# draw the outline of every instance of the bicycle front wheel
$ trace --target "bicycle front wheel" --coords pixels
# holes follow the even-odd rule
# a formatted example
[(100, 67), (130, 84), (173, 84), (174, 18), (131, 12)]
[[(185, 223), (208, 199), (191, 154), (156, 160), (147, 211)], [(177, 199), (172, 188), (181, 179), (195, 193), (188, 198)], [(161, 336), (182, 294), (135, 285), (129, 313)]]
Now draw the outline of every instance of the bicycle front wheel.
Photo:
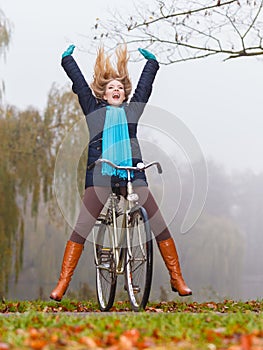
[(139, 311), (145, 308), (148, 301), (151, 287), (152, 277), (153, 255), (153, 247), (150, 227), (146, 210), (141, 206), (131, 213), (131, 224), (128, 230), (127, 235), (126, 262), (125, 267), (126, 288), (128, 293), (131, 306), (134, 311)]
[(113, 253), (112, 246), (112, 232), (113, 228), (111, 224), (101, 222), (98, 234), (98, 240), (96, 243), (95, 253), (96, 255), (96, 288), (98, 304), (101, 311), (107, 311), (113, 306), (116, 290), (117, 279), (116, 270), (116, 266), (115, 259)]

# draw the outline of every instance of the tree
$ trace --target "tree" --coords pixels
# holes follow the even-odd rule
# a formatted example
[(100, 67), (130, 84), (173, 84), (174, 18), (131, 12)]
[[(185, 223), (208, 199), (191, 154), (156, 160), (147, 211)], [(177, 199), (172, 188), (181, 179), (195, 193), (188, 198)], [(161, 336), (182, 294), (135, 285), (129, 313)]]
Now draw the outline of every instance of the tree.
[[(0, 248), (2, 255), (0, 262), (0, 295), (7, 293), (10, 277), (15, 274), (16, 281), (23, 263), (23, 251), (25, 231), (25, 218), (29, 210), (31, 217), (37, 219), (40, 203), (45, 203), (55, 218), (54, 208), (53, 177), (57, 152), (63, 139), (74, 123), (80, 119), (81, 111), (74, 94), (70, 91), (53, 86), (49, 93), (47, 106), (43, 117), (37, 110), (30, 108), (22, 112), (10, 105), (2, 109), (0, 119), (0, 206)], [(72, 139), (72, 148), (78, 140)], [(69, 163), (72, 159), (67, 159)]]
[(0, 8), (0, 55), (5, 54), (6, 51), (9, 45), (11, 36), (11, 26), (9, 21), (6, 17), (2, 10)]
[(98, 18), (94, 27), (94, 41), (103, 40), (105, 44), (111, 48), (124, 41), (128, 44), (130, 51), (137, 50), (139, 45), (150, 50), (156, 54), (160, 63), (167, 64), (202, 58), (215, 55), (221, 55), (226, 59), (263, 55), (263, 48), (262, 41), (263, 37), (262, 14), (263, 0), (201, 0), (197, 1), (173, 0), (152, 0), (151, 4), (138, 2), (131, 16), (116, 12), (111, 15), (113, 19), (104, 21)]
[[(0, 8), (0, 57), (5, 55), (9, 45), (11, 36), (11, 26), (9, 21), (6, 17), (2, 10)], [(2, 98), (2, 97), (4, 90), (4, 82), (2, 81), (0, 81), (0, 103)]]

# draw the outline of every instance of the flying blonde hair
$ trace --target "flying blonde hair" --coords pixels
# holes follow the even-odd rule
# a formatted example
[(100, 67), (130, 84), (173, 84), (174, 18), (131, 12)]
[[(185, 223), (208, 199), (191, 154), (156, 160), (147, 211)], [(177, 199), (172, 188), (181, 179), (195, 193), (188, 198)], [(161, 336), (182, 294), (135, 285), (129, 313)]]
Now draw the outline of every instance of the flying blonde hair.
[(127, 65), (129, 57), (126, 45), (118, 46), (115, 51), (116, 59), (117, 57), (116, 67), (113, 66), (110, 60), (110, 56), (106, 55), (103, 46), (99, 48), (94, 68), (93, 81), (90, 85), (95, 95), (99, 99), (103, 99), (105, 92), (106, 86), (110, 81), (114, 80), (118, 80), (123, 84), (125, 93), (125, 101), (127, 100), (131, 92), (132, 88), (131, 80), (130, 80), (128, 72)]

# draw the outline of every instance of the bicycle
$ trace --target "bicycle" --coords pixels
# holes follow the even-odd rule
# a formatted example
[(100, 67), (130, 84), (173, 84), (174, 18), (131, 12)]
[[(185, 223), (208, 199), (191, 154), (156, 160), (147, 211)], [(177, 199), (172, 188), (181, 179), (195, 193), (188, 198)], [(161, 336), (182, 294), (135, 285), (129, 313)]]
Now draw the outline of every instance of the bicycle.
[(124, 275), (125, 279), (124, 289), (127, 291), (132, 310), (137, 311), (144, 310), (149, 298), (152, 280), (153, 258), (153, 248), (151, 231), (146, 210), (138, 204), (139, 196), (134, 192), (131, 177), (132, 171), (143, 171), (156, 164), (159, 174), (163, 173), (159, 162), (152, 162), (146, 165), (142, 163), (138, 163), (136, 167), (126, 166), (118, 166), (106, 159), (99, 159), (88, 167), (91, 168), (104, 162), (118, 170), (127, 170), (127, 195), (124, 199), (124, 204), (122, 210), (120, 207), (120, 196), (113, 188), (108, 200), (105, 213), (101, 213), (93, 230), (93, 235), (94, 257), (96, 269), (96, 292), (100, 311), (108, 311), (113, 305), (116, 293), (117, 279), (118, 275)]

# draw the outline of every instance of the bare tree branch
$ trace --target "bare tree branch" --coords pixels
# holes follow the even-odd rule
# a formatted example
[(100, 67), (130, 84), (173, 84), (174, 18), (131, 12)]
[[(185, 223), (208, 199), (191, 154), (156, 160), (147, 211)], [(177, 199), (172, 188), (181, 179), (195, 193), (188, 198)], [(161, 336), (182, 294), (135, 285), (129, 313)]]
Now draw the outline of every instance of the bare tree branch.
[(203, 58), (213, 55), (222, 55), (224, 60), (242, 57), (253, 57), (263, 55), (262, 41), (263, 37), (263, 0), (232, 0), (224, 1), (208, 0), (169, 0), (165, 1), (157, 0), (152, 0), (143, 4), (138, 2), (131, 16), (116, 12), (112, 14), (111, 20), (97, 19), (93, 32), (93, 43), (102, 42), (109, 50), (115, 48), (120, 42), (126, 42), (134, 60), (141, 59), (137, 52), (137, 46), (143, 46), (155, 53), (160, 63), (167, 64)]
[(263, 5), (263, 2), (261, 2), (259, 8), (258, 6), (258, 10), (252, 21), (250, 25), (247, 29), (247, 31), (243, 34), (243, 38), (247, 37), (246, 36), (250, 31), (256, 23), (257, 20), (260, 15)]
[(163, 15), (165, 14), (161, 11), (162, 16), (153, 20), (147, 22), (147, 21), (137, 24), (133, 27), (130, 30), (144, 26), (148, 26), (159, 21), (161, 21), (165, 19), (182, 16), (188, 16), (195, 13), (207, 11), (219, 6), (222, 6), (227, 5), (238, 1), (236, 0), (231, 0), (226, 2), (218, 4), (218, 3), (214, 5), (197, 8), (192, 10), (175, 13), (173, 13), (169, 15)]

